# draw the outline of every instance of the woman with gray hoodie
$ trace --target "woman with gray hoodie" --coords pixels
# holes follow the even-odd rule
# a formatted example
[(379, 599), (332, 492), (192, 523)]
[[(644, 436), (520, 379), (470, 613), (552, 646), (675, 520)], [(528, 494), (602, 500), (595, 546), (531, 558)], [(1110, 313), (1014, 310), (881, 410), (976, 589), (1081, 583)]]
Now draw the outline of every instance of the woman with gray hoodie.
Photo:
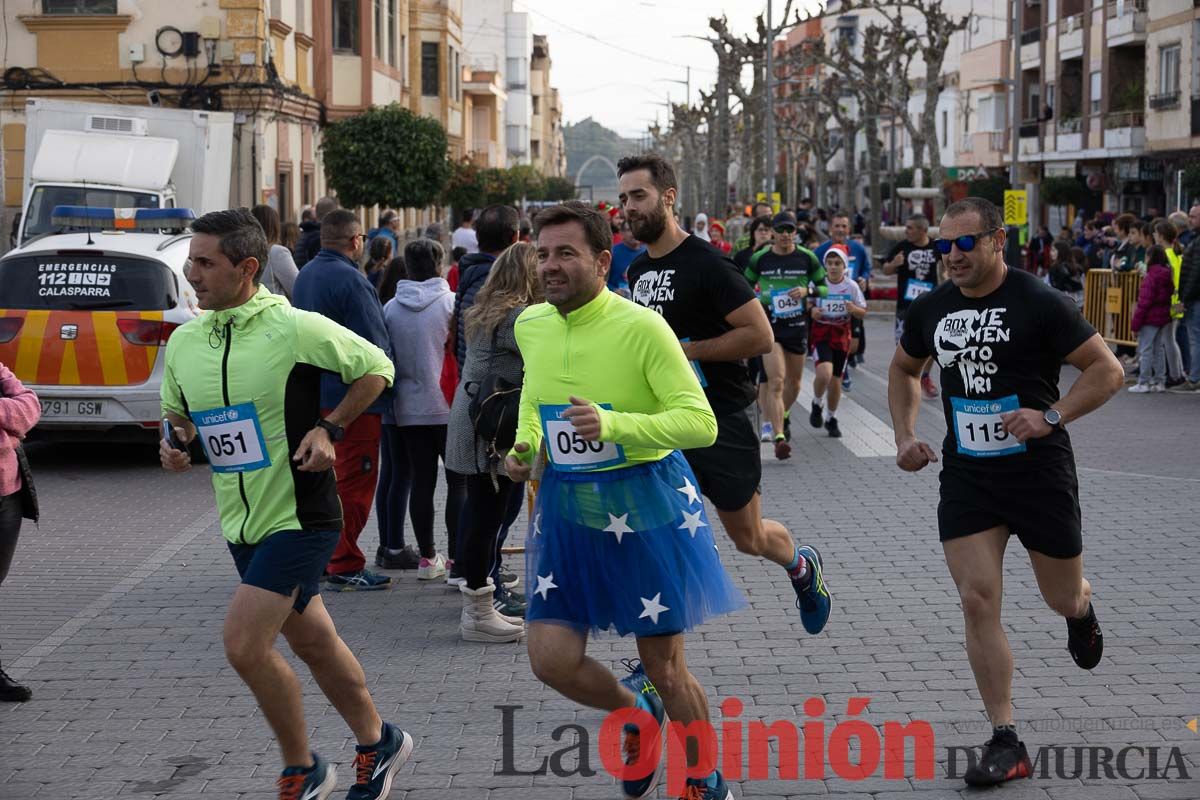
[[(434, 580), (446, 575), (446, 560), (434, 544), (434, 501), (439, 459), (445, 459), (449, 406), (439, 383), (455, 298), (441, 275), (445, 251), (437, 241), (419, 238), (404, 247), (407, 279), (398, 282), (395, 295), (384, 307), (384, 317), (392, 346), (396, 372), (394, 398), (395, 429), (401, 446), (391, 451), (407, 459), (411, 483), (409, 513), (421, 556), (417, 576), (420, 580)], [(454, 553), (460, 512), (465, 501), (465, 478), (446, 469), (448, 492), (445, 514), (449, 553)]]

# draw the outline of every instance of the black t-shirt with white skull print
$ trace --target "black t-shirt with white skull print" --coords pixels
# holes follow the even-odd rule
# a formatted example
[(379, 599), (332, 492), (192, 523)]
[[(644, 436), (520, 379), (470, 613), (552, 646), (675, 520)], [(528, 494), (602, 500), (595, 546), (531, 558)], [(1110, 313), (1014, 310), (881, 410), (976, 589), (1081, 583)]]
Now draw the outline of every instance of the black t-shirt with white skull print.
[(899, 318), (904, 319), (907, 310), (914, 299), (934, 288), (938, 282), (938, 267), (939, 257), (931, 240), (924, 246), (916, 245), (906, 240), (897, 244), (886, 257), (889, 262), (899, 253), (904, 253), (904, 261), (897, 269), (897, 296), (896, 313)]
[[(690, 236), (663, 258), (651, 258), (647, 252), (636, 258), (628, 268), (627, 277), (633, 301), (660, 312), (680, 340), (698, 341), (716, 338), (733, 329), (724, 317), (756, 298), (752, 288), (731, 260), (713, 246), (694, 236)], [(755, 401), (756, 393), (744, 361), (694, 363), (714, 413), (719, 416), (743, 410)]]
[(968, 298), (950, 281), (917, 298), (908, 309), (901, 346), (913, 359), (936, 357), (940, 367), (943, 406), (948, 429), (943, 450), (946, 465), (1016, 470), (1073, 459), (1069, 435), (1061, 428), (1023, 445), (1003, 432), (999, 416), (1020, 407), (1044, 411), (1060, 399), (1059, 380), (1062, 360), (1096, 333), (1069, 299), (1029, 273), (1009, 267), (1002, 286), (984, 298)]

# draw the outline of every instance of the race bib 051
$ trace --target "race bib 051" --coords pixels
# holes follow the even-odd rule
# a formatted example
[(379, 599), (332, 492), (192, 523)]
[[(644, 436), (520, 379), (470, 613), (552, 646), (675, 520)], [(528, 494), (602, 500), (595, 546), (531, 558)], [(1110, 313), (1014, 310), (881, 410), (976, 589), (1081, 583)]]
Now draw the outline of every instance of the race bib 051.
[(251, 402), (191, 413), (191, 417), (213, 472), (245, 472), (258, 470), (271, 466), (255, 405)]

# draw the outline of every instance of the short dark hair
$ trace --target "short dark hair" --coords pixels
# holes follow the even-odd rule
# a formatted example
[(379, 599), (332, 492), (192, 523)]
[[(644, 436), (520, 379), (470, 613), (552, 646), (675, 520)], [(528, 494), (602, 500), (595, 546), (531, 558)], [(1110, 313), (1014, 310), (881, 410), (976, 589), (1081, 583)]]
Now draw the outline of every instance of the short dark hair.
[(1178, 231), (1172, 223), (1166, 220), (1160, 220), (1155, 223), (1153, 232), (1159, 236), (1169, 245), (1174, 244), (1178, 237)]
[(1117, 216), (1113, 223), (1116, 229), (1124, 234), (1128, 234), (1132, 229), (1135, 224), (1140, 224), (1136, 216), (1127, 212)]
[(193, 232), (218, 237), (220, 250), (235, 266), (249, 258), (255, 258), (258, 263), (258, 270), (254, 278), (255, 285), (259, 282), (269, 256), (270, 246), (261, 225), (247, 207), (210, 212), (194, 220), (191, 227)]
[(368, 252), (369, 261), (373, 263), (379, 263), (391, 258), (393, 254), (393, 246), (392, 239), (385, 235), (378, 235), (369, 241)]
[(361, 227), (358, 218), (352, 211), (345, 209), (336, 209), (327, 213), (321, 222), (320, 239), (322, 245), (348, 241), (354, 234), (354, 227)]
[(909, 216), (908, 221), (913, 223), (927, 231), (930, 226), (930, 222), (922, 213), (915, 213)]
[(845, 219), (849, 222), (851, 219), (851, 215), (849, 212), (845, 211), (839, 209), (834, 211), (830, 217), (830, 221), (832, 221), (841, 218)]
[(456, 264), (462, 257), (466, 255), (468, 251), (467, 248), (461, 246), (457, 246), (452, 248), (451, 257), (451, 261)]
[(497, 254), (504, 251), (519, 233), (520, 223), (520, 216), (515, 208), (505, 205), (491, 205), (482, 211), (475, 223), (477, 242), (480, 251), (489, 254)]
[(979, 215), (983, 230), (990, 231), (1004, 227), (1004, 221), (999, 208), (992, 202), (983, 197), (967, 197), (952, 204), (945, 210), (944, 217), (955, 217), (971, 213)]
[(281, 223), (279, 213), (272, 207), (260, 204), (251, 208), (251, 213), (262, 227), (270, 245), (279, 244), (281, 239)]
[(468, 223), (472, 221), (474, 217), (474, 211), (471, 209), (465, 209), (462, 214), (461, 223)]
[(429, 238), (421, 238), (410, 241), (405, 247), (404, 258), (408, 279), (419, 282), (440, 276), (445, 256), (445, 252), (440, 242)]
[(671, 189), (678, 189), (678, 183), (674, 167), (671, 163), (662, 156), (656, 153), (648, 153), (639, 155), (622, 157), (617, 164), (618, 178), (630, 172), (641, 170), (647, 170), (656, 189), (661, 193)]
[(748, 227), (748, 234), (751, 240), (750, 244), (753, 246), (753, 238), (759, 228), (765, 225), (770, 227), (772, 220), (770, 216), (764, 215), (753, 218)]
[(1146, 249), (1145, 259), (1147, 266), (1156, 264), (1170, 267), (1166, 249), (1159, 245), (1153, 245)]
[(330, 213), (339, 208), (339, 203), (335, 198), (326, 196), (319, 199), (315, 207), (314, 213), (316, 221), (323, 223), (325, 217)]
[(606, 217), (583, 202), (577, 201), (567, 201), (561, 204), (548, 207), (539, 212), (534, 223), (534, 236), (538, 237), (543, 229), (575, 222), (583, 227), (587, 244), (594, 254), (612, 250), (613, 242), (611, 229)]

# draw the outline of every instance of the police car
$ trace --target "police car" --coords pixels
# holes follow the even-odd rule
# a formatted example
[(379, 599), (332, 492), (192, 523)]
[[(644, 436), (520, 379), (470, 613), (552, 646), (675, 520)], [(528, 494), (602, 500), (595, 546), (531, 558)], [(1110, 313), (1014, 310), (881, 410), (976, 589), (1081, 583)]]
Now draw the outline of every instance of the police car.
[(196, 296), (185, 276), (193, 211), (180, 208), (150, 209), (103, 209), (59, 205), (52, 213), (55, 231), (32, 240), (0, 259), (0, 360), (40, 397), (42, 418), (34, 434), (72, 438), (104, 437), (141, 438), (157, 433), (160, 414), (159, 390), (165, 363), (165, 346), (174, 329), (199, 314)]

